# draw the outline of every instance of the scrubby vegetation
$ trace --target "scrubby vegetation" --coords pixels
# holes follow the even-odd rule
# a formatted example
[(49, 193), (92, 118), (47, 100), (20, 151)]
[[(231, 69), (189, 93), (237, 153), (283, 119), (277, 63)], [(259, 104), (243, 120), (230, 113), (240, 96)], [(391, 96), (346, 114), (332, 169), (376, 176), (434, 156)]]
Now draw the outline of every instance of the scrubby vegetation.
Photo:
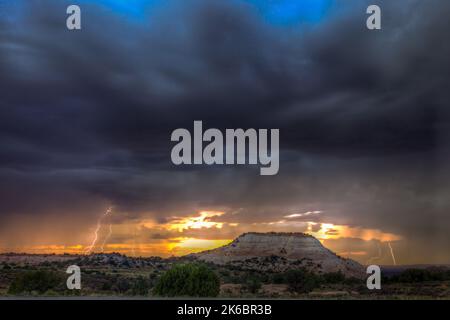
[[(340, 272), (315, 274), (301, 265), (294, 265), (292, 269), (282, 272), (263, 272), (240, 267), (235, 265), (224, 265), (220, 266), (206, 263), (199, 264), (191, 259), (169, 259), (165, 260), (149, 258), (128, 258), (117, 255), (103, 255), (89, 259), (83, 257), (68, 261), (56, 261), (34, 264), (9, 261), (0, 264), (0, 296), (8, 295), (15, 296), (61, 296), (72, 295), (95, 296), (158, 296), (177, 297), (181, 296), (198, 297), (240, 297), (244, 298), (263, 297), (318, 298), (322, 297), (345, 298), (373, 298), (377, 299), (392, 298), (450, 298), (450, 269), (445, 267), (399, 270), (394, 268), (383, 273), (381, 290), (367, 290), (365, 279), (347, 278)], [(67, 275), (64, 270), (72, 264), (80, 265), (82, 270), (82, 290), (68, 290), (66, 286)]]
[(437, 268), (422, 269), (412, 268), (413, 269), (408, 269), (396, 275), (389, 277), (384, 278), (385, 282), (394, 283), (398, 282), (399, 283), (418, 283), (430, 281), (450, 281), (450, 270), (445, 270)]
[(61, 287), (61, 283), (65, 283), (62, 275), (55, 272), (42, 270), (44, 271), (27, 271), (18, 275), (11, 284), (9, 288), (8, 293), (14, 295), (30, 294), (35, 292), (39, 294), (44, 294), (51, 290), (57, 290), (58, 287)]
[(159, 279), (154, 289), (154, 293), (159, 296), (178, 297), (186, 296), (193, 297), (216, 297), (220, 291), (220, 282), (219, 278), (210, 268), (203, 264), (193, 263), (189, 263), (187, 264), (181, 264), (173, 266), (170, 270), (166, 271)]

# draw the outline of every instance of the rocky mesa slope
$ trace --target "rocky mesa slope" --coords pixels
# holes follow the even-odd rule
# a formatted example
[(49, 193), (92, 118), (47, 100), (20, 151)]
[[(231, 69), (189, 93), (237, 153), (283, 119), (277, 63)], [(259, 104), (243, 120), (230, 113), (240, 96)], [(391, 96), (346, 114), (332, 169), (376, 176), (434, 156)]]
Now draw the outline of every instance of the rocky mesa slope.
[(304, 267), (316, 273), (340, 272), (344, 273), (347, 277), (364, 277), (365, 271), (362, 265), (350, 259), (345, 259), (337, 255), (323, 246), (320, 241), (310, 235), (301, 233), (245, 233), (226, 246), (211, 250), (205, 251), (190, 255), (196, 259), (220, 265), (228, 265), (243, 268), (263, 271), (280, 272), (292, 269)]

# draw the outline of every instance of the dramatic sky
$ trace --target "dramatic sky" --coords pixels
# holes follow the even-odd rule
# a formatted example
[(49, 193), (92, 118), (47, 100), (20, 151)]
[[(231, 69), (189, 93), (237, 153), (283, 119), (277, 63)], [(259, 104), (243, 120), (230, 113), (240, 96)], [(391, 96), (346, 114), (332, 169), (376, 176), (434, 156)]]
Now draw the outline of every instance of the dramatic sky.
[[(442, 0), (367, 1), (363, 0), (136, 0), (68, 1), (0, 0), (0, 251), (53, 252), (120, 252), (132, 255), (178, 255), (221, 245), (248, 231), (308, 232), (319, 238), (323, 244), (341, 255), (366, 263), (392, 264), (394, 253), (397, 264), (428, 263), (450, 263), (450, 165), (449, 161), (450, 53), (450, 1)], [(276, 176), (259, 176), (259, 166), (174, 166), (170, 160), (170, 133), (177, 128), (192, 129), (194, 120), (202, 120), (205, 128), (280, 128), (280, 171)], [(369, 31), (366, 27), (366, 6), (375, 3), (382, 7), (382, 31)], [(66, 7), (76, 2), (82, 8), (82, 31), (66, 30)]]

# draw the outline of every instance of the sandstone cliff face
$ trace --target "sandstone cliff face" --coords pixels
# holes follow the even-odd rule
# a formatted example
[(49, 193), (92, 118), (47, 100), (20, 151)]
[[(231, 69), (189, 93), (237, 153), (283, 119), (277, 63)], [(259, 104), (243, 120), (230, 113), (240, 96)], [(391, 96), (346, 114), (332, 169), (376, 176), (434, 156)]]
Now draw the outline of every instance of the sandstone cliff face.
[(303, 267), (317, 273), (337, 272), (341, 271), (348, 277), (356, 277), (360, 278), (365, 276), (364, 268), (358, 263), (352, 260), (341, 258), (331, 251), (327, 249), (315, 237), (302, 233), (247, 233), (240, 236), (228, 245), (215, 249), (191, 255), (200, 260), (221, 265), (227, 264), (247, 269), (278, 272)]

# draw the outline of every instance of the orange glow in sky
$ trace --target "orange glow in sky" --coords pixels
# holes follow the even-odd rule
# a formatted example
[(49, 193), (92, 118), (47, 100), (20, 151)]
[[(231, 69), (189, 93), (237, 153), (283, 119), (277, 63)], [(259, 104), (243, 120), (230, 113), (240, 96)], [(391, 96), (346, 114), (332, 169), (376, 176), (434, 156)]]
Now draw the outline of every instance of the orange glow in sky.
[(373, 240), (378, 240), (382, 242), (402, 240), (400, 236), (390, 233), (382, 232), (381, 230), (373, 229), (367, 229), (359, 227), (352, 227), (344, 225), (336, 225), (329, 223), (321, 223), (319, 231), (312, 231), (314, 226), (318, 224), (313, 222), (308, 222), (308, 233), (320, 240), (336, 239), (341, 238), (357, 238), (368, 241)]
[[(116, 252), (132, 256), (178, 256), (215, 248), (225, 245), (244, 232), (303, 232), (311, 234), (323, 243), (327, 240), (332, 240), (344, 238), (357, 238), (368, 241), (373, 240), (384, 242), (402, 240), (401, 236), (373, 229), (328, 223), (307, 221), (294, 221), (290, 219), (319, 214), (321, 211), (314, 211), (301, 214), (293, 214), (285, 216), (283, 220), (265, 223), (253, 223), (245, 224), (234, 222), (221, 222), (219, 218), (226, 213), (222, 211), (200, 211), (192, 215), (168, 218), (168, 222), (161, 223), (151, 220), (128, 221), (111, 225), (104, 225), (98, 230), (98, 243), (92, 248), (92, 230), (86, 230), (86, 241), (81, 237), (73, 243), (48, 239), (38, 244), (24, 245), (20, 247), (10, 248), (6, 251), (48, 254), (52, 253), (59, 254), (65, 253), (76, 254), (83, 254), (88, 248), (92, 249), (92, 253), (102, 252), (107, 253)], [(351, 253), (352, 256), (363, 255), (361, 251)]]
[(213, 240), (207, 239), (185, 238), (177, 238), (178, 242), (174, 242), (168, 245), (168, 251), (175, 255), (183, 255), (196, 252), (199, 252), (216, 248), (229, 244), (233, 239), (227, 239)]

